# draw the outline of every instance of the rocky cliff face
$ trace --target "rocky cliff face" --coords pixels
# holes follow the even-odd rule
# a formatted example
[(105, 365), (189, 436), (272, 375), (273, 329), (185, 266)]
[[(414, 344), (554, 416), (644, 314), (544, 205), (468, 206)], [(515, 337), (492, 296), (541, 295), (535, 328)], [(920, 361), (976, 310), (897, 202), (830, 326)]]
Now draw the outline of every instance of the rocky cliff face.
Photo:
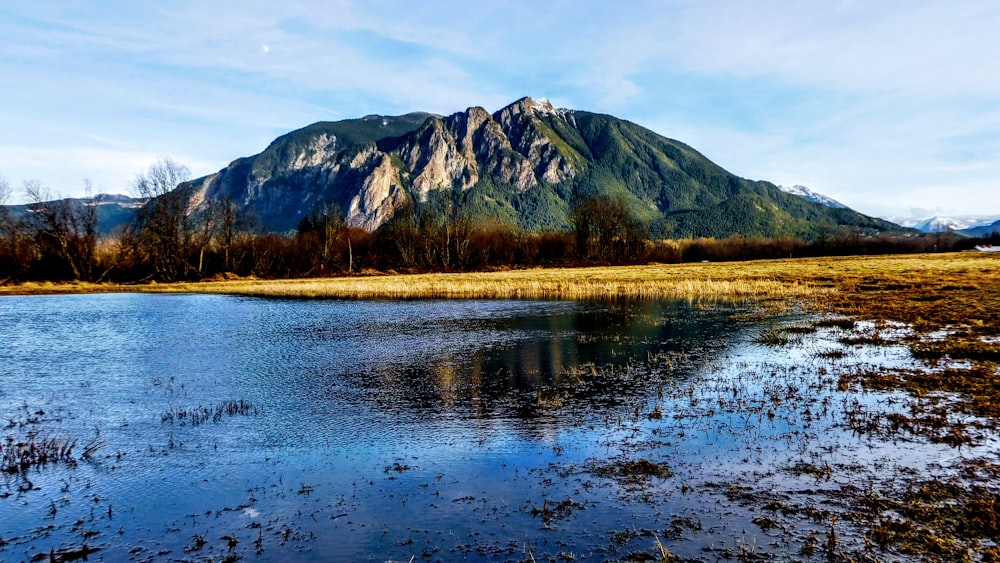
[(391, 219), (397, 211), (406, 205), (409, 197), (404, 189), (400, 171), (393, 163), (389, 155), (373, 150), (373, 157), (378, 163), (366, 174), (362, 175), (363, 179), (359, 192), (350, 199), (346, 216), (347, 223), (354, 227), (359, 227), (369, 231), (373, 231)]
[[(539, 116), (564, 119), (568, 111), (554, 109), (550, 103), (524, 98), (493, 114), (478, 106), (445, 118), (421, 113), (397, 117), (370, 116), (360, 120), (314, 125), (279, 139), (258, 156), (238, 160), (217, 173), (194, 181), (197, 207), (228, 198), (260, 215), (266, 224), (282, 231), (294, 228), (300, 219), (328, 201), (340, 205), (349, 224), (369, 230), (376, 230), (407, 205), (427, 202), (434, 192), (470, 190), (485, 177), (523, 192), (541, 184), (556, 184), (572, 179), (577, 171), (540, 125)], [(360, 121), (381, 122), (386, 134), (350, 135)]]

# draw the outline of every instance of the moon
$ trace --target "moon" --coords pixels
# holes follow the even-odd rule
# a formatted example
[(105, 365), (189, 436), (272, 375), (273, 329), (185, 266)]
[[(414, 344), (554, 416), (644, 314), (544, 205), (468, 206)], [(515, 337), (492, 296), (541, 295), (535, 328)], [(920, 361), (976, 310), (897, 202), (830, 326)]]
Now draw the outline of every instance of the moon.
[(270, 50), (270, 46), (266, 44), (261, 45), (261, 49), (264, 54), (268, 54)]

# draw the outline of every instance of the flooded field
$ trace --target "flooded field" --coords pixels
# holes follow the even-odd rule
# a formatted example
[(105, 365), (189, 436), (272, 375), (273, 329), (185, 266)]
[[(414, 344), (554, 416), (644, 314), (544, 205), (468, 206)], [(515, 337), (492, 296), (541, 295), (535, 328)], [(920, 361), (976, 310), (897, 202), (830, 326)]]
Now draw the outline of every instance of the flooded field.
[(200, 295), (113, 294), (0, 298), (0, 560), (316, 560), (429, 561), (736, 560), (996, 560), (999, 440), (992, 412), (957, 407), (955, 394), (918, 392), (884, 380), (937, 370), (978, 370), (995, 379), (996, 365), (914, 357), (906, 326), (791, 313), (763, 314), (750, 306), (680, 302), (600, 303), (541, 301), (307, 301)]

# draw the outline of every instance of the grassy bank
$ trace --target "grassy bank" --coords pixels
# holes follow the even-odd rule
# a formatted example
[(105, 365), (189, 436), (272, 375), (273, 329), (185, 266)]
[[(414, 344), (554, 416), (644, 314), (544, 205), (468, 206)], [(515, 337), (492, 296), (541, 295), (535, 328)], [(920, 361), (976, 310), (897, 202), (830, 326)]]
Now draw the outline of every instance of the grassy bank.
[(211, 293), (300, 298), (389, 299), (444, 298), (635, 299), (667, 298), (794, 299), (819, 296), (833, 305), (847, 313), (855, 302), (866, 308), (876, 306), (882, 293), (903, 290), (922, 293), (941, 291), (954, 293), (972, 288), (988, 295), (1000, 280), (998, 256), (973, 253), (827, 258), (565, 269), (539, 269), (476, 273), (394, 275), (284, 280), (258, 280), (248, 279), (186, 283), (127, 285), (72, 283), (31, 283), (0, 287), (0, 295), (67, 293), (130, 292), (178, 293), (183, 292)]

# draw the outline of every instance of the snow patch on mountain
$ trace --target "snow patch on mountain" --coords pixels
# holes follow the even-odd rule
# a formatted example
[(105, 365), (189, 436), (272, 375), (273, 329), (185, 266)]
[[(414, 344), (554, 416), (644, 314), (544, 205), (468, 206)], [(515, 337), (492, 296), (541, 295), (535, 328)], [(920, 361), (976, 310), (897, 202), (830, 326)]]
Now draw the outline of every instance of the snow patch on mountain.
[(786, 186), (779, 185), (778, 187), (784, 192), (802, 197), (807, 200), (834, 208), (847, 208), (847, 206), (823, 194), (813, 191), (807, 187), (802, 185)]

